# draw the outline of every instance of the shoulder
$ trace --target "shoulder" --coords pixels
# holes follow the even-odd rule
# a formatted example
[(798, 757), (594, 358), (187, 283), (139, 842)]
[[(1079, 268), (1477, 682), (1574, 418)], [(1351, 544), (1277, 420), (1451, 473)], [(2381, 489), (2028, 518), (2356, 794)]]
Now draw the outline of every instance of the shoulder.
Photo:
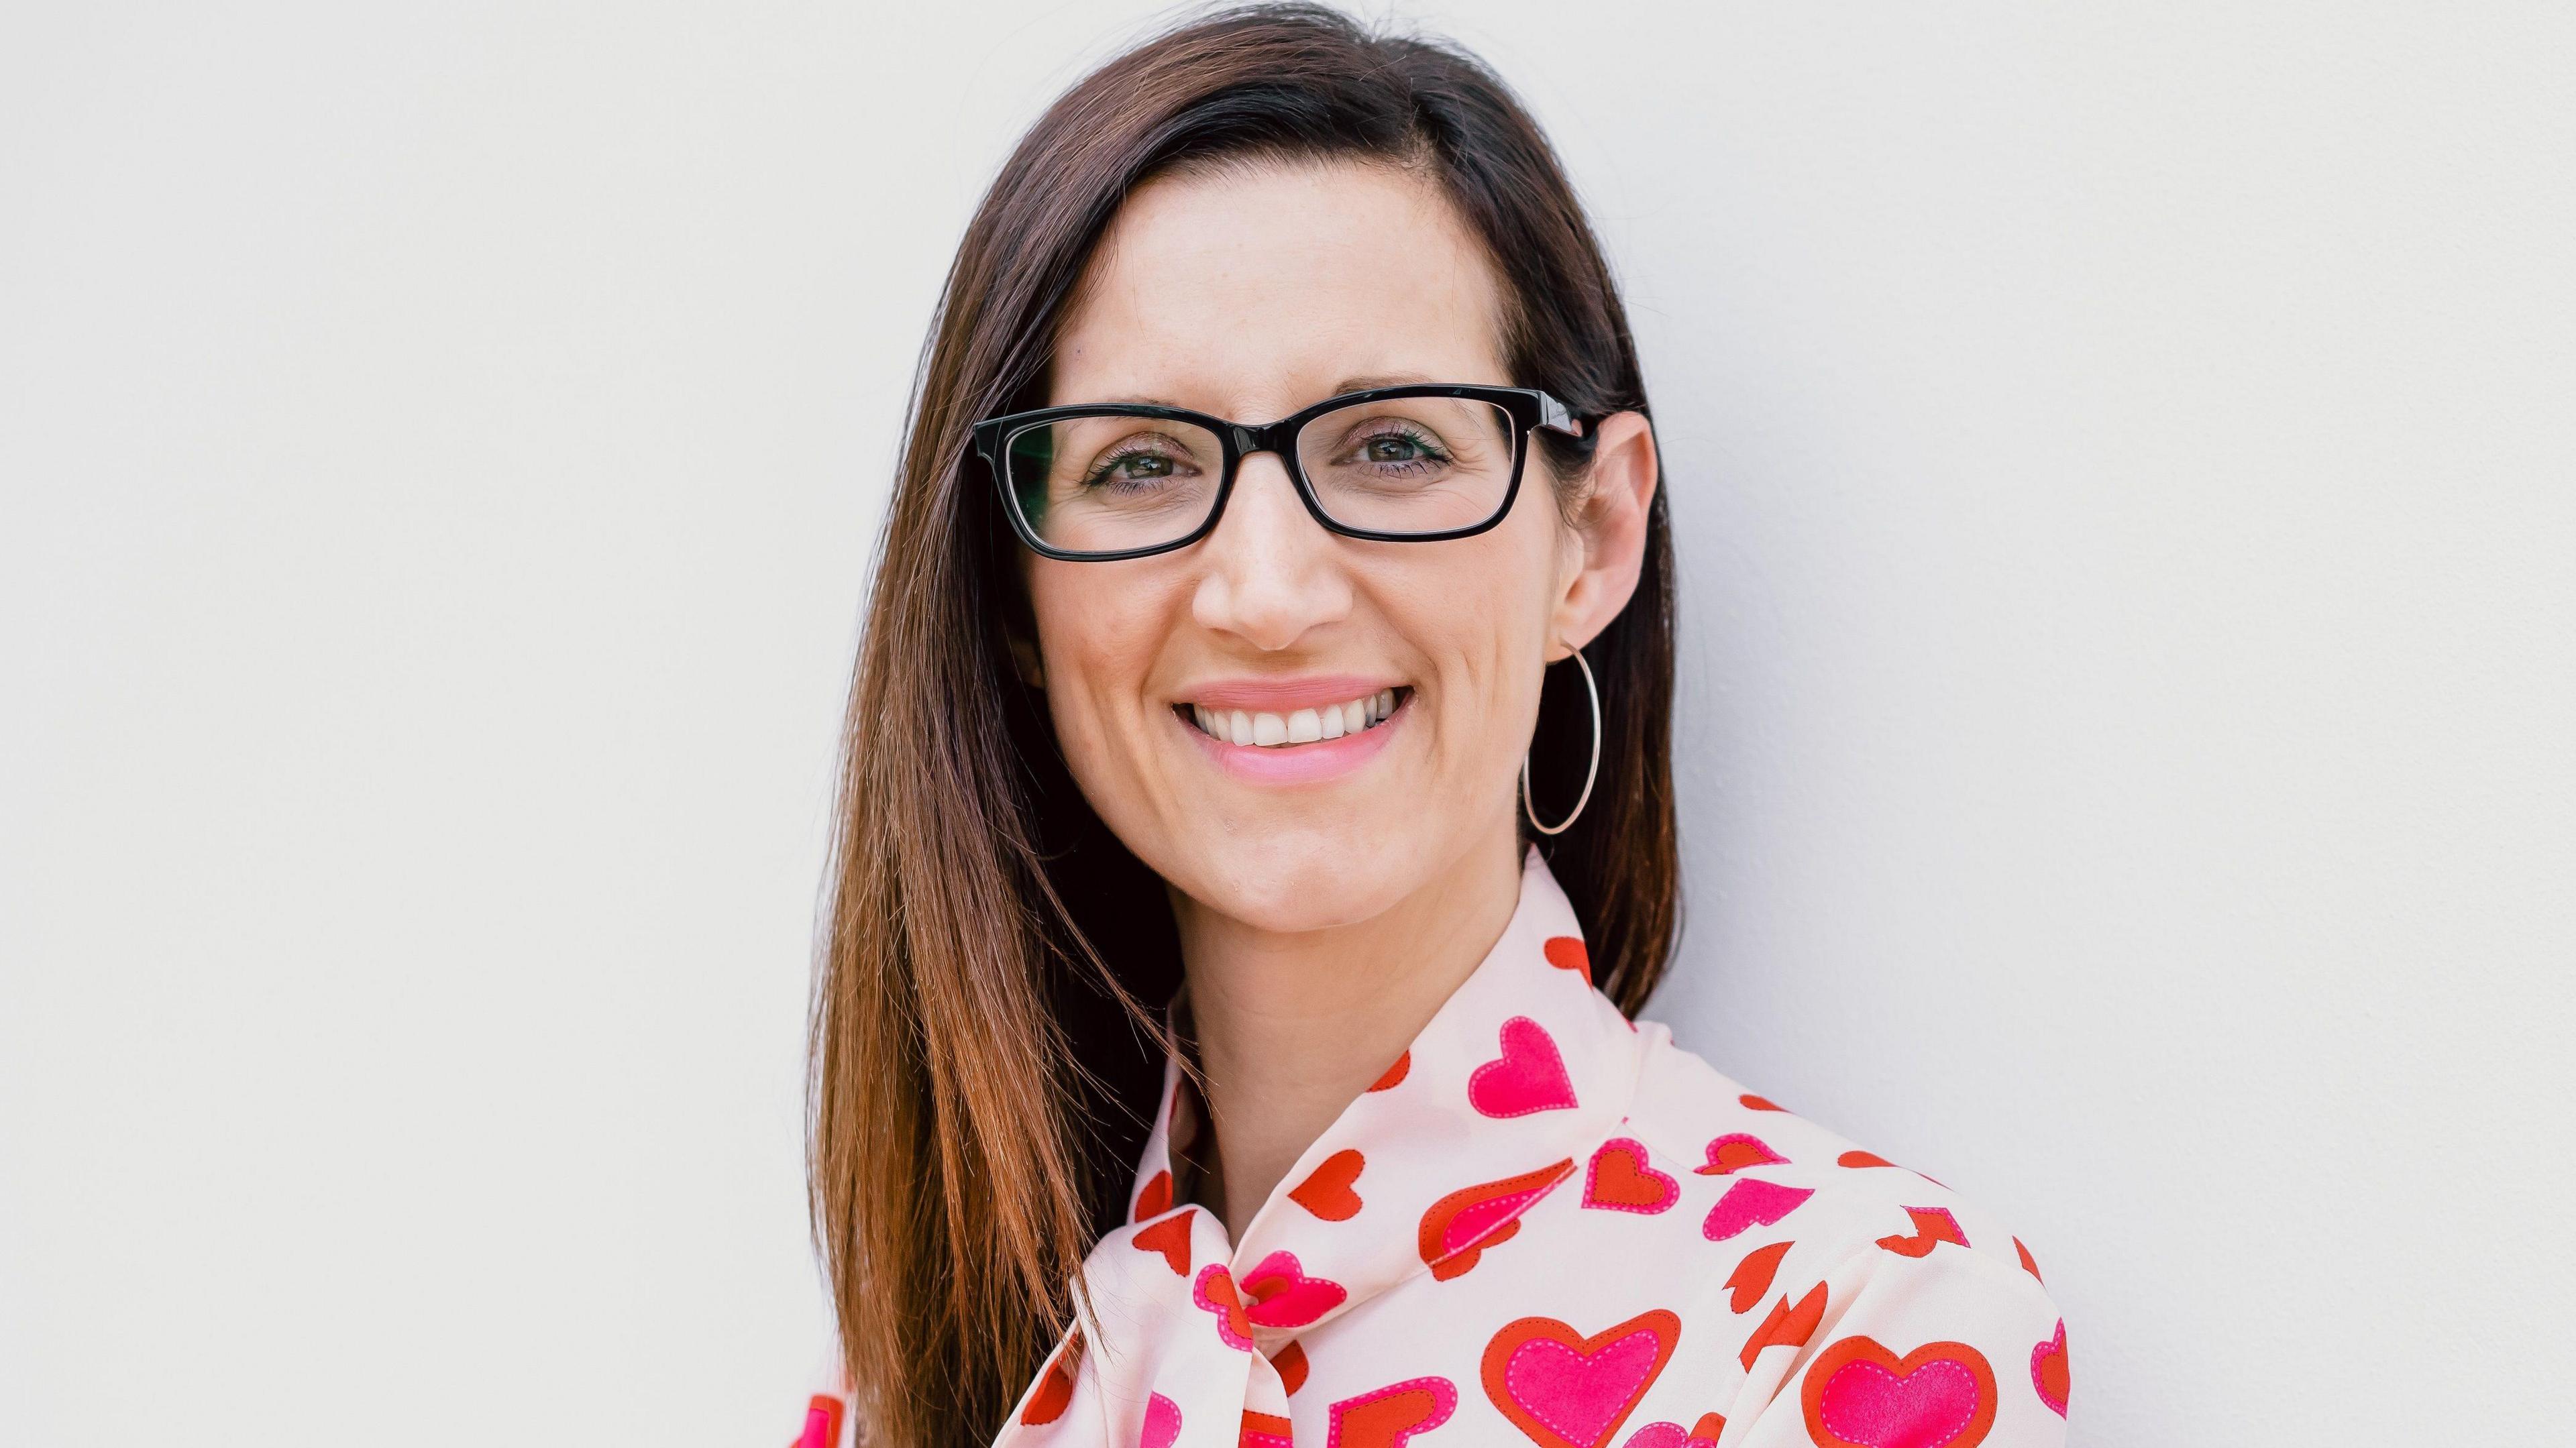
[(1735, 1376), (1726, 1417), (1785, 1420), (1820, 1434), (1838, 1413), (1957, 1413), (1992, 1426), (1992, 1448), (2052, 1448), (2062, 1440), (2069, 1391), (2065, 1323), (2028, 1249), (2001, 1218), (1943, 1184), (1782, 1107), (1674, 1043), (1661, 1023), (1639, 1022), (1640, 1080), (1622, 1131), (1649, 1159), (1637, 1165), (1672, 1176), (1693, 1213), (1691, 1253), (1702, 1264), (1685, 1286), (1685, 1321), (1734, 1323), (1745, 1336), (1726, 1372)]
[(1639, 1022), (1642, 1059), (1639, 1085), (1623, 1131), (1718, 1190), (1705, 1229), (1713, 1241), (1781, 1223), (1794, 1210), (1798, 1239), (1827, 1250), (1872, 1248), (1920, 1260), (1937, 1244), (1975, 1256), (2042, 1288), (2037, 1264), (2003, 1219), (1938, 1181), (1783, 1107), (1676, 1043), (1661, 1022)]
[(2006, 1220), (1936, 1180), (1778, 1104), (1676, 1043), (1662, 1023), (1640, 1020), (1641, 1073), (1624, 1129), (1665, 1171), (1699, 1187), (1684, 1198), (1703, 1207), (1699, 1237), (1773, 1254), (1770, 1273), (1733, 1273), (1736, 1297), (1752, 1275), (1820, 1282), (1834, 1273), (1880, 1275), (1880, 1268), (1920, 1268), (1913, 1281), (1941, 1278), (1942, 1290), (2008, 1300), (2013, 1317), (2056, 1316), (2037, 1262)]

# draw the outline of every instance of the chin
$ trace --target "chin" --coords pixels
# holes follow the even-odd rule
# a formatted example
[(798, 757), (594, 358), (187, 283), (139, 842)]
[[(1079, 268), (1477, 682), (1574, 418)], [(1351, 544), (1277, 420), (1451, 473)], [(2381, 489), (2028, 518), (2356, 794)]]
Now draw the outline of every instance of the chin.
[(1318, 840), (1282, 847), (1243, 846), (1199, 856), (1211, 864), (1189, 873), (1202, 885), (1187, 892), (1202, 906), (1265, 933), (1304, 933), (1359, 924), (1380, 916), (1419, 887), (1430, 850), (1375, 838), (1357, 850), (1344, 840)]

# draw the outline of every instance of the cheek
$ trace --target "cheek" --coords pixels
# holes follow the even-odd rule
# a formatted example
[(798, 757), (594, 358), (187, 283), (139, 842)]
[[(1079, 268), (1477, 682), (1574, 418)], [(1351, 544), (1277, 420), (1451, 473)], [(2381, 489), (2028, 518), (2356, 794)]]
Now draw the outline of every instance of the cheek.
[(1530, 536), (1497, 528), (1491, 548), (1472, 548), (1483, 539), (1433, 546), (1461, 548), (1438, 568), (1411, 579), (1400, 597), (1390, 598), (1390, 611), (1401, 613), (1399, 628), (1416, 642), (1432, 665), (1440, 691), (1441, 749), (1481, 778), (1509, 760), (1515, 770), (1535, 715), (1553, 608), (1556, 558), (1550, 533), (1530, 529)]
[(1165, 611), (1151, 588), (1110, 586), (1115, 580), (1082, 576), (1078, 571), (1112, 566), (1037, 560), (1027, 578), (1048, 706), (1060, 743), (1079, 774), (1105, 749), (1106, 741), (1127, 736), (1125, 716), (1134, 713), (1166, 632)]

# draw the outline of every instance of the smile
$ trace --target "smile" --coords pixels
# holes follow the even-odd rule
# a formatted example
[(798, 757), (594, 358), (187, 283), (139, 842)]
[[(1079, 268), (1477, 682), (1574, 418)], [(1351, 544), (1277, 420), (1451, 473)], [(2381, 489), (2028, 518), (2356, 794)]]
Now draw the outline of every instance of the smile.
[(1336, 704), (1278, 712), (1219, 708), (1187, 702), (1175, 706), (1175, 712), (1205, 735), (1223, 743), (1269, 749), (1284, 749), (1357, 735), (1380, 727), (1412, 691), (1409, 686), (1396, 686)]

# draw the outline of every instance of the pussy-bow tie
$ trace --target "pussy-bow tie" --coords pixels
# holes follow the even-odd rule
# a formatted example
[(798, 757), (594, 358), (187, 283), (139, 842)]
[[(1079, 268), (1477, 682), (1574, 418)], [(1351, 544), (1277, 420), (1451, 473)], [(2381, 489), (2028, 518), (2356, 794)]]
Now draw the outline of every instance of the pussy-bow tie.
[[(1171, 1136), (1205, 1117), (1175, 1058), (1167, 1058), (1160, 1109), (1134, 1176), (1128, 1222), (1100, 1238), (1082, 1268), (1099, 1324), (1095, 1335), (1077, 1317), (1007, 1419), (994, 1448), (1285, 1448), (1290, 1442), (1288, 1390), (1304, 1370), (1298, 1339), (1420, 1273), (1451, 1279), (1518, 1231), (1520, 1215), (1579, 1170), (1593, 1148), (1615, 1131), (1635, 1094), (1643, 1053), (1635, 1028), (1594, 984), (1574, 910), (1533, 847), (1525, 860), (1517, 906), (1501, 937), (1401, 1055), (1308, 1148), (1233, 1243), (1214, 1212), (1174, 1200)], [(1186, 1007), (1178, 992), (1165, 1010), (1168, 1024)]]

